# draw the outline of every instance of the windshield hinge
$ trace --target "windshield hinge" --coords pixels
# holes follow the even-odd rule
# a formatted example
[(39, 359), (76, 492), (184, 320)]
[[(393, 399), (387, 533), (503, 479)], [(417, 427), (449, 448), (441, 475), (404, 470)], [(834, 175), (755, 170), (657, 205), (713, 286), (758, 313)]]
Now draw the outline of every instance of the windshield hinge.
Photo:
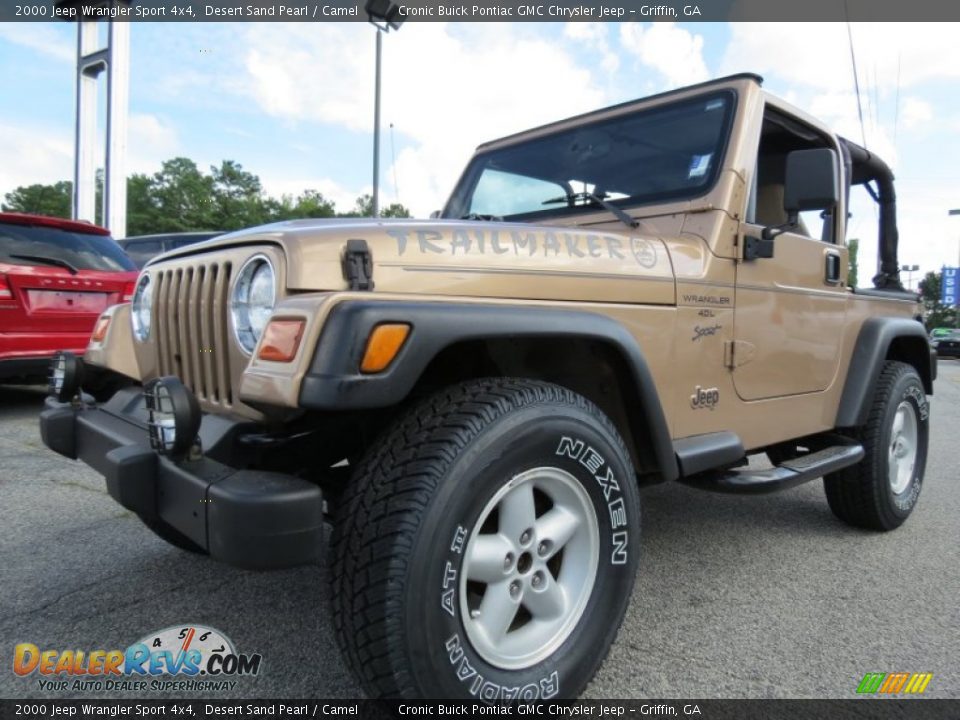
[(348, 239), (342, 261), (343, 275), (348, 284), (348, 290), (370, 291), (374, 289), (374, 282), (372, 276), (373, 268), (372, 255), (365, 239)]

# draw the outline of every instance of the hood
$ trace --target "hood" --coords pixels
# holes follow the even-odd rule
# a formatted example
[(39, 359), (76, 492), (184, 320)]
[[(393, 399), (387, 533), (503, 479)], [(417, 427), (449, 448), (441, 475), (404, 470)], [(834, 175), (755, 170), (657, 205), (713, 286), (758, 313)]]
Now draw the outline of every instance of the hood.
[(342, 255), (348, 239), (364, 239), (372, 255), (374, 291), (500, 298), (674, 304), (674, 276), (665, 244), (657, 237), (599, 229), (469, 221), (386, 219), (292, 220), (233, 233), (165, 254), (150, 265), (168, 258), (214, 252), (219, 248), (269, 243), (281, 246), (287, 259), (287, 288), (292, 291), (347, 290), (342, 267)]

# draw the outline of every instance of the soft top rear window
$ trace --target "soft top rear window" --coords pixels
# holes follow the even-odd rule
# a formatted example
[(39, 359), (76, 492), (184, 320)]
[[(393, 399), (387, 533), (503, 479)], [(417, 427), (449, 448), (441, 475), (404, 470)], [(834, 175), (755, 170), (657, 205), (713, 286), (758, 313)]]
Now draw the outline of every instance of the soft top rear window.
[(474, 158), (444, 211), (443, 217), (525, 220), (541, 216), (596, 211), (598, 197), (623, 207), (696, 197), (711, 189), (721, 168), (735, 103), (733, 91), (723, 91), (637, 111), (483, 153)]
[(47, 258), (65, 263), (78, 270), (120, 271), (136, 270), (136, 266), (113, 239), (106, 236), (73, 232), (45, 226), (30, 226), (0, 222), (0, 261), (8, 264), (40, 266), (56, 264), (33, 258)]

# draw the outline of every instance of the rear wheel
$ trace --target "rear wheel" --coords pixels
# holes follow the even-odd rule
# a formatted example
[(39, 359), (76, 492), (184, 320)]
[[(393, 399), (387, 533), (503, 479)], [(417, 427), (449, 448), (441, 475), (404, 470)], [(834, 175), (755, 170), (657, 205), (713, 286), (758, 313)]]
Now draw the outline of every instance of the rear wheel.
[(860, 463), (823, 478), (829, 506), (836, 516), (848, 524), (869, 529), (887, 531), (900, 526), (912, 512), (919, 498), (925, 469), (929, 432), (929, 408), (921, 379), (913, 367), (902, 362), (888, 361), (881, 371), (867, 423), (855, 436), (863, 445), (866, 455)]
[(334, 532), (334, 617), (337, 636), (349, 665), (373, 697), (443, 697), (488, 700), (577, 696), (596, 671), (612, 643), (629, 600), (638, 561), (639, 498), (628, 452), (610, 420), (585, 399), (559, 386), (526, 380), (488, 379), (451, 386), (412, 411), (360, 463), (340, 509)]

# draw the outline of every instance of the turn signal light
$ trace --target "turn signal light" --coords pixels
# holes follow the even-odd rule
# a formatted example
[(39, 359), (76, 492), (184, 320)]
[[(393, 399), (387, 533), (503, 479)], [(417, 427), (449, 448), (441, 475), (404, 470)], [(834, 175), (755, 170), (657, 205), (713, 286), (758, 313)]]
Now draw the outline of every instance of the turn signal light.
[(104, 316), (99, 318), (92, 334), (92, 341), (97, 342), (102, 342), (105, 338), (111, 319), (109, 316)]
[(398, 354), (409, 334), (411, 328), (409, 324), (403, 323), (384, 323), (375, 327), (369, 337), (360, 370), (364, 373), (376, 373), (385, 370)]
[(261, 343), (258, 358), (262, 360), (277, 362), (289, 362), (293, 360), (298, 350), (304, 330), (305, 320), (280, 320), (270, 320), (265, 330), (263, 339)]

